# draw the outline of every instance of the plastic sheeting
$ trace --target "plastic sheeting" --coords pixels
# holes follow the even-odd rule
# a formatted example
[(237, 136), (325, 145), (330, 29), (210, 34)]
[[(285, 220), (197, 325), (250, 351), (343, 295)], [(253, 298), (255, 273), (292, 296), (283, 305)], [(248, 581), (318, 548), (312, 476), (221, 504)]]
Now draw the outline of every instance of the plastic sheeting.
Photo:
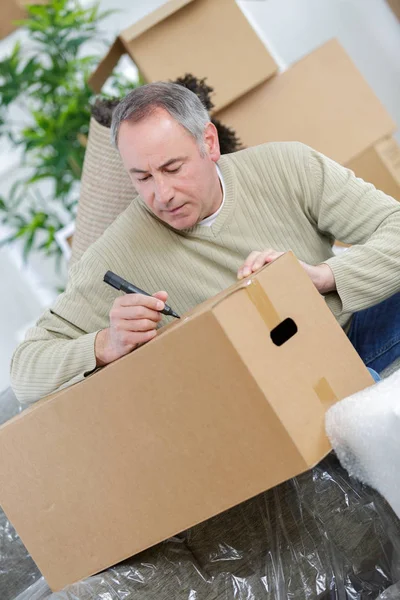
[(1, 600), (115, 600), (356, 600), (400, 598), (400, 522), (384, 499), (376, 492), (349, 478), (334, 456), (330, 456), (316, 468), (213, 518), (102, 573), (70, 586), (61, 592), (51, 593), (42, 577), (32, 584), (38, 573), (11, 526), (3, 518), (0, 527)]

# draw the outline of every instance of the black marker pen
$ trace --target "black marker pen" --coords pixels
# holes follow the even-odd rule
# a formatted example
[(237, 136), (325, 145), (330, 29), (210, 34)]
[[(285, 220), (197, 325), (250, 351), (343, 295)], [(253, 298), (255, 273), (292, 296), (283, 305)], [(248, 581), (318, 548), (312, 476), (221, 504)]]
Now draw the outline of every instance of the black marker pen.
[[(107, 271), (104, 277), (103, 281), (118, 290), (122, 291), (126, 293), (133, 293), (142, 294), (146, 296), (150, 296), (152, 295), (144, 291), (125, 280), (111, 271)], [(181, 317), (167, 305), (165, 303), (165, 308), (159, 312), (165, 315), (170, 316), (177, 318)]]

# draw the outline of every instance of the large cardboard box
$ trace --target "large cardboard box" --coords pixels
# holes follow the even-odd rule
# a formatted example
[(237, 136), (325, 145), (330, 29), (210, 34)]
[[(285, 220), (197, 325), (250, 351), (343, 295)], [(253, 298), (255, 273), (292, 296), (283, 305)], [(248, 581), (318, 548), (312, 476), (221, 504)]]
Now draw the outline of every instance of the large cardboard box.
[(289, 252), (270, 265), (194, 309), (146, 345), (81, 382), (41, 401), (0, 428), (0, 503), (53, 590), (97, 572), (237, 504), (310, 468), (331, 450), (324, 428), (325, 411), (335, 402), (373, 383), (370, 375), (309, 278), (294, 256)]
[(285, 72), (264, 83), (215, 115), (223, 123), (235, 129), (243, 144), (249, 146), (272, 141), (300, 141), (327, 155), (341, 164), (345, 164), (384, 137), (392, 134), (396, 127), (394, 122), (337, 40), (331, 40), (305, 57)]
[(356, 157), (345, 166), (354, 171), (357, 176), (373, 184), (382, 191), (400, 201), (400, 148), (395, 139), (389, 137), (379, 142)]
[(215, 110), (219, 110), (277, 72), (277, 65), (234, 0), (170, 0), (158, 9), (127, 29), (123, 30), (115, 41), (110, 50), (89, 81), (92, 88), (98, 92), (123, 53), (128, 53), (147, 82), (176, 79), (190, 73), (200, 78), (207, 77), (207, 83), (214, 88), (213, 102), (215, 106)]

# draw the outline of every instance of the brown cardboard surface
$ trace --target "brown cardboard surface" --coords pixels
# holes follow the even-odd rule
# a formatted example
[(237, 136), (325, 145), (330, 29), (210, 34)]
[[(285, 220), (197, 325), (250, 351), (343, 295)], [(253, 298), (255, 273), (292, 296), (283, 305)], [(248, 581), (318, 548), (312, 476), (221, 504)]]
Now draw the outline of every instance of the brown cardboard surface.
[(346, 166), (355, 172), (357, 176), (373, 184), (382, 191), (400, 201), (400, 148), (395, 139), (389, 137), (379, 142), (349, 162)]
[(394, 13), (398, 18), (400, 21), (400, 0), (387, 0), (388, 3)]
[(190, 73), (200, 78), (206, 77), (209, 85), (214, 88), (215, 93), (212, 98), (216, 110), (221, 109), (277, 72), (277, 65), (234, 0), (172, 0), (129, 28), (121, 32), (118, 45), (119, 55), (114, 45), (91, 78), (89, 83), (96, 92), (100, 91), (102, 85), (116, 63), (122, 52), (122, 47), (128, 52), (146, 81), (172, 80)]
[[(331, 449), (324, 430), (324, 414), (330, 404), (373, 383), (370, 375), (302, 267), (290, 252), (268, 266), (193, 310), (151, 342), (72, 387), (46, 398), (0, 428), (0, 503), (51, 587), (55, 590), (97, 572), (241, 502), (313, 466)], [(286, 343), (276, 346), (267, 322), (281, 322), (290, 317), (299, 329)]]
[(104, 83), (105, 82), (120, 58), (126, 51), (126, 49), (121, 39), (117, 38), (114, 42), (105, 56), (89, 79), (89, 84), (95, 92), (99, 93)]
[(0, 36), (0, 40), (13, 32), (18, 26), (14, 24), (14, 21), (24, 19), (28, 16), (23, 7), (30, 4), (46, 4), (48, 0), (1, 0)]
[(14, 25), (14, 21), (25, 18), (26, 14), (20, 3), (15, 0), (2, 0), (1, 7), (0, 30), (0, 39), (5, 37), (18, 27)]
[(244, 145), (251, 146), (270, 141), (301, 141), (341, 163), (346, 163), (382, 138), (393, 133), (396, 125), (337, 40), (331, 40), (298, 62), (287, 71), (267, 81), (215, 115), (218, 119), (235, 130)]

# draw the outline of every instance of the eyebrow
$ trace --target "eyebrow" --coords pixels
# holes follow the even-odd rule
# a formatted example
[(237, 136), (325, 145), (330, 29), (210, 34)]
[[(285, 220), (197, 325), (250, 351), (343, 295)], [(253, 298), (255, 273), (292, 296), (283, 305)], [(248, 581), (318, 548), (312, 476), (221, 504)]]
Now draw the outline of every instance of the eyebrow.
[[(187, 157), (176, 157), (178, 158), (173, 158), (167, 161), (157, 168), (157, 170), (161, 171), (162, 170), (176, 162), (182, 161), (186, 160)], [(145, 174), (143, 173), (148, 173), (148, 171), (139, 169), (133, 167), (129, 169), (130, 174), (131, 173), (140, 173)]]

